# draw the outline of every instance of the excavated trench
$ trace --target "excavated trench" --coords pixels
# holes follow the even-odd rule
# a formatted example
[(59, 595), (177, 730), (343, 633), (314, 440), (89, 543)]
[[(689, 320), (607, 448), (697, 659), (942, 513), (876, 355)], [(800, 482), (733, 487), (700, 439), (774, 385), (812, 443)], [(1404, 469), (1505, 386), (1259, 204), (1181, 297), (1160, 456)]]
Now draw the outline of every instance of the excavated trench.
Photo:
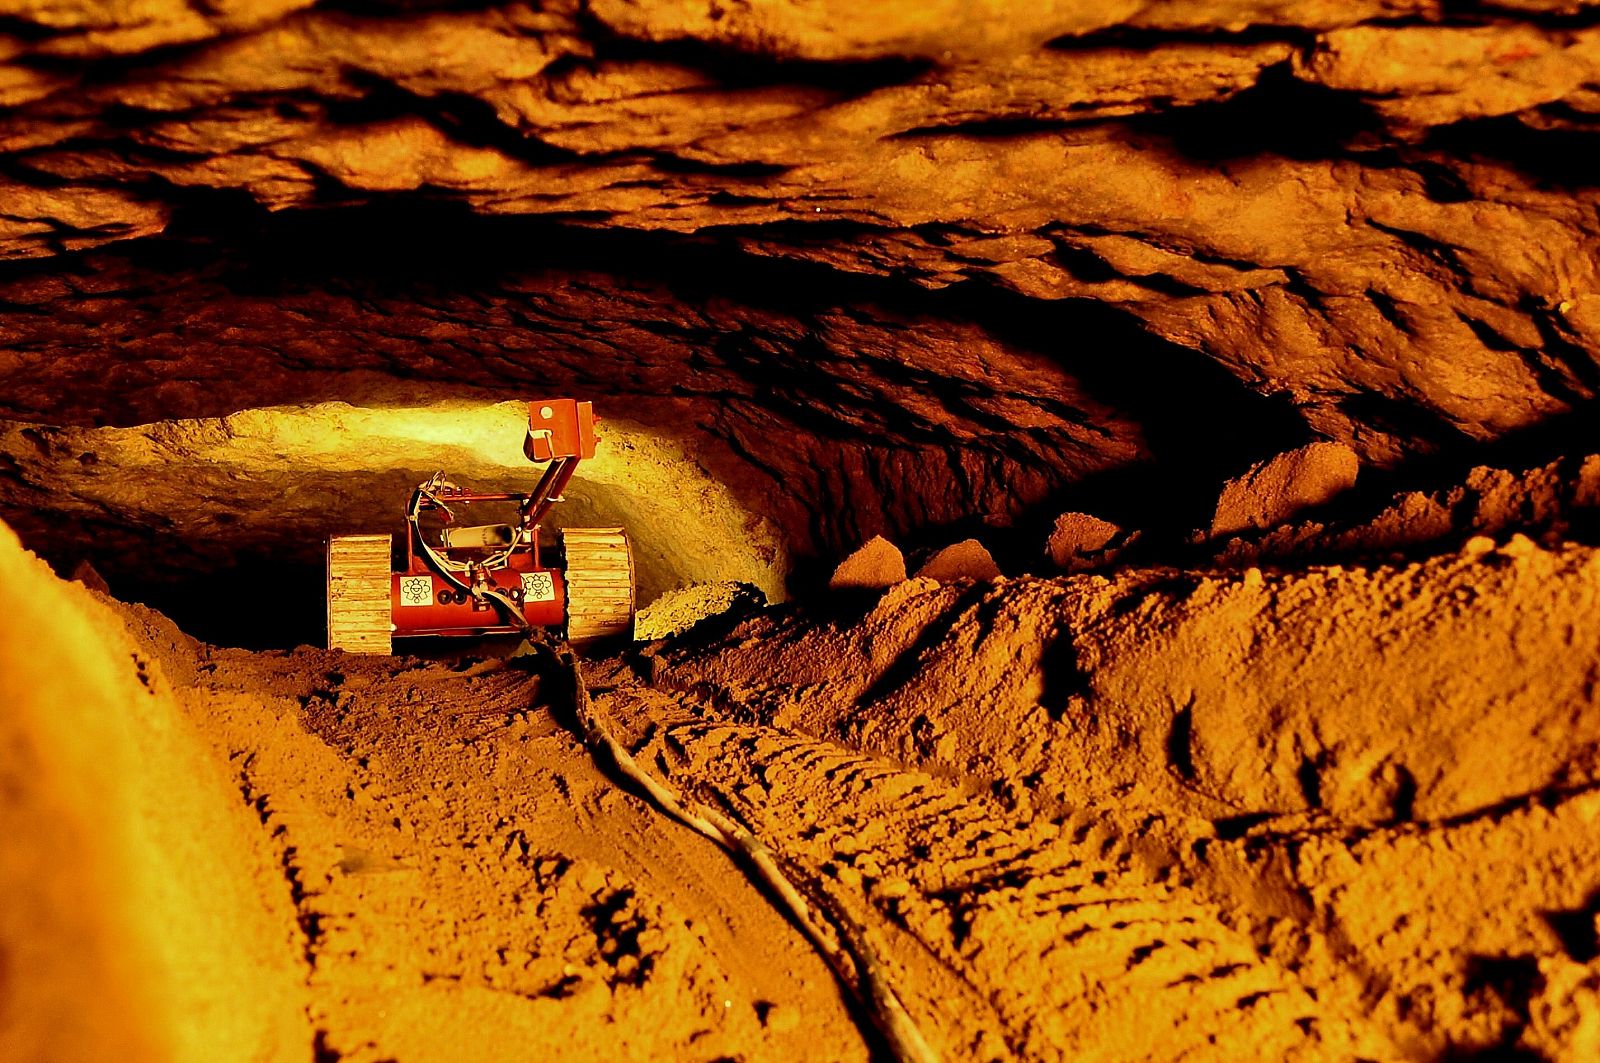
[[(1584, 4), (1167, 4), (1131, 11), (1052, 5), (567, 2), (533, 5), (251, 2), (31, 6), (0, 19), (0, 1059), (252, 1060), (655, 1059), (1600, 1059), (1600, 199), (1587, 169), (1600, 109), (1600, 27)], [(474, 488), (526, 488), (539, 472), (520, 453), (528, 398), (592, 399), (603, 434), (551, 523), (629, 529), (641, 608), (635, 639), (594, 648), (577, 674), (512, 644), (468, 643), (371, 656), (324, 649), (326, 538), (399, 529), (407, 492), (437, 469)]]

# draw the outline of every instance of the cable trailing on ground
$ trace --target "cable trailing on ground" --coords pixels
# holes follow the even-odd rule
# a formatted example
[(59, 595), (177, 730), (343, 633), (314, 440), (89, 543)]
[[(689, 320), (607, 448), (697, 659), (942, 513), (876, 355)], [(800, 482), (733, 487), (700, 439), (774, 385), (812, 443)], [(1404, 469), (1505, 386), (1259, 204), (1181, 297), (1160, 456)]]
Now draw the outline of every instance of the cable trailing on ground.
[(607, 759), (619, 774), (636, 784), (661, 811), (740, 858), (743, 866), (784, 906), (841, 979), (855, 994), (899, 1063), (938, 1063), (939, 1059), (896, 994), (880, 959), (867, 940), (864, 928), (824, 896), (807, 897), (783, 869), (777, 856), (755, 835), (721, 811), (677, 793), (639, 766), (627, 749), (613, 737), (590, 698), (579, 661), (570, 649), (534, 644), (552, 657), (571, 685), (571, 703), (586, 747), (604, 772)]

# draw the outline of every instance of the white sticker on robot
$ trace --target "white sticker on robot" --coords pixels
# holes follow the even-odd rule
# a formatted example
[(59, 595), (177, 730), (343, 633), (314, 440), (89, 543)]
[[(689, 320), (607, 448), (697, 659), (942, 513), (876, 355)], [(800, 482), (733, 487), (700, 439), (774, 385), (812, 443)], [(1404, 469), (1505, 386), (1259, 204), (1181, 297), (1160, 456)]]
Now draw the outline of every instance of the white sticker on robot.
[(552, 576), (547, 572), (523, 573), (521, 577), (525, 602), (542, 602), (554, 600), (555, 594)]
[(425, 606), (433, 603), (434, 599), (432, 576), (402, 576), (399, 582), (399, 598), (401, 606)]

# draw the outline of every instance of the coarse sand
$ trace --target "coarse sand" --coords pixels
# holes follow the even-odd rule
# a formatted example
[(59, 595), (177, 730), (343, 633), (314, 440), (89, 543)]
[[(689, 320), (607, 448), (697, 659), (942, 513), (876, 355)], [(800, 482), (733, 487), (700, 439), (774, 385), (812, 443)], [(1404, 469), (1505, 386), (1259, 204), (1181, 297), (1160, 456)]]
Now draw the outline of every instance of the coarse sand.
[[(1512, 538), (1401, 566), (1221, 572), (1127, 569), (1114, 576), (902, 582), (884, 592), (770, 609), (589, 664), (593, 701), (647, 770), (748, 826), (813, 890), (856, 919), (926, 1038), (945, 1059), (1415, 1059), (1507, 1051), (1572, 1062), (1600, 1057), (1600, 786), (1600, 551)], [(28, 972), (0, 988), (0, 1056), (62, 1059), (858, 1059), (874, 1050), (859, 1013), (804, 938), (727, 856), (600, 772), (528, 657), (367, 658), (307, 648), (258, 654), (195, 643), (158, 614), (61, 582), (6, 535), (0, 540), (3, 862), (1, 949)]]

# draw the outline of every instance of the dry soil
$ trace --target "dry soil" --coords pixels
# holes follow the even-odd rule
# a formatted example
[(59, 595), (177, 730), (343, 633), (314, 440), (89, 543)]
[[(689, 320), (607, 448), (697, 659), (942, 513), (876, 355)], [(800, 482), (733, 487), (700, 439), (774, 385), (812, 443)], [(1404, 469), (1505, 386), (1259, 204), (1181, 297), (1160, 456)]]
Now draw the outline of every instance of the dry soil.
[[(1510, 1051), (1571, 1062), (1600, 1056), (1600, 851), (1593, 843), (1600, 806), (1600, 551), (1513, 539), (1405, 565), (1207, 573), (1137, 568), (1114, 576), (906, 582), (813, 606), (772, 608), (588, 666), (596, 706), (649, 772), (748, 825), (807, 886), (858, 921), (925, 1036), (945, 1059), (1420, 1059)], [(874, 1045), (828, 968), (734, 862), (595, 768), (549, 682), (521, 656), (361, 657), (308, 648), (259, 654), (198, 644), (157, 614), (60, 581), (7, 537), (0, 545), (4, 615), (4, 887), (13, 902), (0, 926), (7, 967), (0, 1044), (6, 1058), (293, 1059), (867, 1059)]]

